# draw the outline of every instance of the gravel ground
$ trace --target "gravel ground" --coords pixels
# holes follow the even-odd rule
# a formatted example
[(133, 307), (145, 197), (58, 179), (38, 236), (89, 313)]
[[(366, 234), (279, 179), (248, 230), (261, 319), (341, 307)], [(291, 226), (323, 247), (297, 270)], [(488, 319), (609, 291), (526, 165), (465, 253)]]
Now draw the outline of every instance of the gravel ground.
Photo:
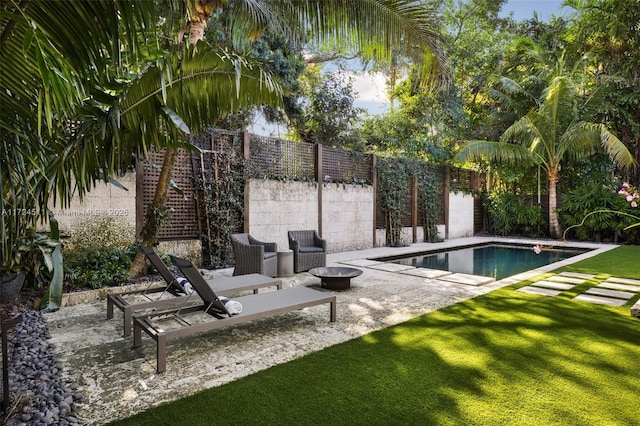
[(78, 392), (79, 384), (62, 381), (55, 348), (48, 340), (50, 336), (44, 314), (40, 311), (36, 311), (13, 305), (4, 315), (9, 318), (22, 314), (22, 321), (10, 329), (8, 343), (8, 366), (9, 392), (11, 404), (2, 418), (2, 423), (8, 426), (23, 425), (64, 425), (77, 424), (76, 403), (83, 401), (83, 396)]

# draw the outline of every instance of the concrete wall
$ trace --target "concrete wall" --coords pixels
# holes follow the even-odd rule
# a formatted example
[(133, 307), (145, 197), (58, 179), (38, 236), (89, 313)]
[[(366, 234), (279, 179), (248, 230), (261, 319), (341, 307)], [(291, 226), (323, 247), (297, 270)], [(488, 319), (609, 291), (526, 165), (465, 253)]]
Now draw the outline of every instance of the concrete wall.
[(328, 241), (328, 252), (339, 252), (369, 248), (373, 246), (373, 227), (374, 219), (373, 215), (374, 209), (373, 186), (332, 184), (327, 184), (323, 189), (323, 222), (322, 235)]
[[(250, 196), (250, 203), (248, 219), (250, 233), (258, 239), (277, 243), (280, 250), (288, 248), (287, 230), (319, 229), (318, 212), (318, 186), (314, 183), (290, 181), (262, 180), (252, 179), (249, 186)], [(363, 249), (372, 246), (373, 209), (373, 187), (365, 186), (326, 184), (322, 189), (323, 204), (322, 237), (327, 239), (329, 252)]]
[(448, 237), (449, 239), (473, 236), (474, 232), (474, 200), (472, 195), (457, 193), (450, 193), (449, 198), (449, 224)]
[(118, 178), (118, 182), (128, 189), (124, 190), (110, 183), (98, 183), (95, 188), (85, 195), (82, 202), (76, 197), (68, 208), (62, 208), (51, 205), (50, 208), (54, 214), (62, 231), (69, 233), (73, 230), (74, 226), (81, 222), (105, 216), (117, 217), (119, 221), (131, 227), (131, 241), (135, 240), (136, 202), (136, 174), (131, 172), (122, 177)]
[(313, 183), (303, 182), (251, 179), (249, 186), (250, 201), (248, 219), (250, 233), (259, 240), (277, 243), (279, 250), (288, 249), (287, 230), (318, 229), (317, 185)]
[[(250, 203), (248, 216), (249, 232), (258, 239), (277, 243), (281, 250), (288, 249), (287, 230), (318, 229), (318, 187), (316, 183), (289, 181), (250, 179), (249, 194)], [(329, 253), (369, 248), (373, 246), (374, 196), (372, 186), (331, 184), (322, 187), (323, 206), (322, 211), (323, 237), (327, 239)], [(135, 237), (135, 173), (130, 173), (118, 180), (129, 190), (123, 190), (111, 184), (100, 184), (85, 197), (83, 202), (74, 201), (68, 209), (52, 208), (63, 231), (71, 232), (76, 223), (101, 216), (117, 216), (131, 227), (131, 242)], [(459, 238), (473, 235), (473, 196), (451, 193), (449, 200), (450, 205), (448, 238)], [(171, 250), (183, 252), (186, 257), (195, 257), (194, 244), (200, 245), (198, 241), (189, 241), (185, 247), (171, 246)], [(401, 239), (402, 243), (407, 245), (413, 242), (412, 228), (404, 228)], [(375, 234), (377, 246), (385, 246), (385, 230), (377, 230)], [(423, 228), (417, 227), (417, 242), (423, 242)], [(440, 238), (445, 238), (445, 225), (438, 225)]]

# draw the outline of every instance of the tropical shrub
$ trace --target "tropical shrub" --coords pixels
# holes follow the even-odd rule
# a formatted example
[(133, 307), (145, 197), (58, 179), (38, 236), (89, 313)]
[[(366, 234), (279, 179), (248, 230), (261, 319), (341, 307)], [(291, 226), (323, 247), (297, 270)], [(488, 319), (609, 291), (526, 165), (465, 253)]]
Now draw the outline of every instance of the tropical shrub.
[(523, 201), (521, 197), (507, 193), (491, 193), (486, 196), (484, 202), (488, 213), (490, 229), (493, 233), (503, 236), (519, 236), (536, 237), (541, 235), (547, 227), (540, 206), (531, 204)]
[(101, 247), (97, 247), (87, 250), (75, 251), (65, 256), (65, 277), (69, 285), (75, 289), (80, 289), (89, 288), (94, 289), (112, 286), (118, 286), (130, 282), (128, 271), (136, 251), (136, 247), (132, 246), (125, 250), (117, 248)]
[(75, 226), (71, 235), (65, 242), (65, 252), (90, 250), (98, 247), (122, 249), (123, 250), (129, 248), (134, 240), (135, 232), (133, 225), (129, 224), (124, 217), (107, 215), (108, 216), (99, 216), (81, 222)]
[(87, 288), (93, 289), (111, 286), (118, 286), (130, 281), (128, 270), (137, 249), (133, 246), (134, 229), (124, 218), (116, 216), (99, 216), (82, 222), (75, 227), (71, 236), (65, 243), (64, 251), (65, 255), (65, 280), (67, 284), (76, 289)]
[(634, 223), (633, 217), (624, 214), (632, 215), (637, 212), (625, 198), (620, 196), (614, 189), (604, 186), (583, 185), (567, 192), (561, 198), (561, 207), (559, 211), (563, 226), (567, 229), (565, 238), (571, 238), (602, 242), (618, 242), (619, 237), (621, 241), (632, 242), (640, 240), (640, 233), (637, 228), (623, 230)]

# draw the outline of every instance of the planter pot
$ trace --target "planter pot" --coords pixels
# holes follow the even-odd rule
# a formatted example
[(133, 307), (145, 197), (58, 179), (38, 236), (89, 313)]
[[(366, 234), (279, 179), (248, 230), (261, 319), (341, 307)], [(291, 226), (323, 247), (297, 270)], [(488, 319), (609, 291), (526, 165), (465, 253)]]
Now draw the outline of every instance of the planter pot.
[(13, 302), (18, 296), (23, 286), (25, 280), (26, 274), (24, 271), (18, 273), (8, 274), (0, 277), (0, 303), (6, 303)]

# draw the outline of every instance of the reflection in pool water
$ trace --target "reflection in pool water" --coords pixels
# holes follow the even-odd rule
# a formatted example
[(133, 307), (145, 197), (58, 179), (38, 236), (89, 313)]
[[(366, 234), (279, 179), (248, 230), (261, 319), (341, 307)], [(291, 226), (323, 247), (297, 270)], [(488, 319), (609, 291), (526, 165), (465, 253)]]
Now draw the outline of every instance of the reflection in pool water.
[(433, 269), (444, 270), (456, 273), (464, 273), (492, 277), (498, 280), (529, 270), (560, 261), (589, 251), (589, 249), (567, 247), (546, 249), (538, 254), (534, 253), (532, 246), (524, 246), (500, 244), (465, 247), (441, 252), (418, 253), (399, 258), (378, 259), (400, 264)]

